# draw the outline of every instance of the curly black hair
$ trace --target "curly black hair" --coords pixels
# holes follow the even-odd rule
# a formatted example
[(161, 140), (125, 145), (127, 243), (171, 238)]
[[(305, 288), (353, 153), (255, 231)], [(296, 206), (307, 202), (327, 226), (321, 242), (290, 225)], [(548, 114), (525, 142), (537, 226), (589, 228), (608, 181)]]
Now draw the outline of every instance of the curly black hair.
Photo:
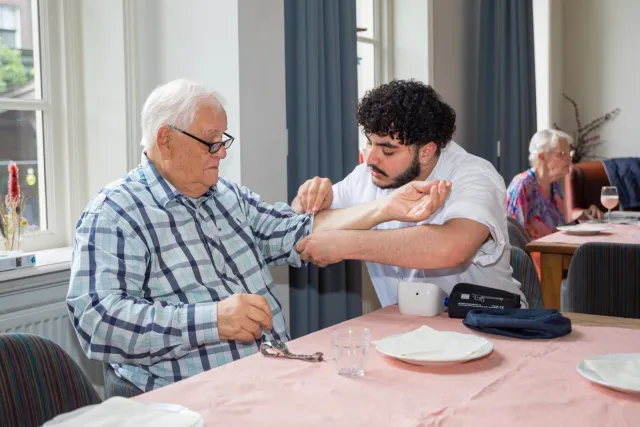
[(395, 80), (368, 91), (359, 103), (357, 111), (358, 124), (364, 127), (364, 133), (382, 135), (400, 139), (404, 145), (411, 145), (422, 146), (432, 141), (438, 146), (437, 155), (444, 148), (451, 139), (456, 128), (455, 124), (456, 116), (455, 111), (443, 101), (440, 95), (430, 86), (412, 79), (413, 80)]

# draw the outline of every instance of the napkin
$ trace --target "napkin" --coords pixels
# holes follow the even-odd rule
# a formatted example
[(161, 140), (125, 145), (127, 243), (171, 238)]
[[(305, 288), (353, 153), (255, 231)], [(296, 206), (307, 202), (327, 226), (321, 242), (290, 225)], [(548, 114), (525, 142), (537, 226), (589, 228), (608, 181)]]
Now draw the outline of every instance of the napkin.
[(417, 359), (440, 360), (452, 360), (464, 358), (486, 345), (488, 341), (479, 337), (451, 332), (440, 332), (425, 325), (415, 330), (402, 334), (387, 337), (377, 342), (376, 344), (381, 351), (399, 357), (408, 357)]
[(203, 421), (200, 415), (187, 410), (178, 412), (156, 406), (119, 397), (113, 397), (100, 404), (82, 408), (67, 414), (63, 414), (46, 423), (44, 427), (139, 427), (143, 426), (166, 427), (194, 427), (203, 425)]
[(619, 387), (640, 390), (640, 358), (631, 358), (631, 355), (629, 359), (614, 360), (610, 359), (589, 359), (584, 362), (587, 367), (595, 372), (606, 382)]

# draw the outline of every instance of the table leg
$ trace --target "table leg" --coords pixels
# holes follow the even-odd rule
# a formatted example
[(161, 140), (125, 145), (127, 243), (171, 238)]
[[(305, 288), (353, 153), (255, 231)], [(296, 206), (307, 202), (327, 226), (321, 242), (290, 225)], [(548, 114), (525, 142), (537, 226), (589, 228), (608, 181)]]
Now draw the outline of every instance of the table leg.
[(561, 285), (563, 273), (563, 256), (560, 254), (555, 254), (541, 253), (540, 259), (541, 269), (541, 284), (544, 307), (548, 309), (556, 309), (560, 310), (561, 306)]

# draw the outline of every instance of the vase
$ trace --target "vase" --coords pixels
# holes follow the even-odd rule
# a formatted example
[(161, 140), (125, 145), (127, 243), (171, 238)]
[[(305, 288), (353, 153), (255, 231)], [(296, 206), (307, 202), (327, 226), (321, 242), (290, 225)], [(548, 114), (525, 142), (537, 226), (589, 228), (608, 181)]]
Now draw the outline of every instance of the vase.
[(0, 258), (12, 256), (18, 256), (22, 254), (24, 252), (23, 251), (19, 249), (17, 250), (13, 250), (9, 251), (2, 248), (0, 248)]
[(14, 212), (10, 212), (9, 215), (5, 215), (3, 219), (3, 225), (4, 227), (2, 235), (3, 239), (2, 246), (0, 246), (0, 251), (9, 252), (20, 251), (21, 247), (22, 238), (27, 228), (26, 226), (26, 220)]
[(14, 236), (10, 234), (5, 238), (0, 247), (0, 251), (9, 252), (21, 251), (21, 247), (22, 237), (23, 233), (16, 232)]

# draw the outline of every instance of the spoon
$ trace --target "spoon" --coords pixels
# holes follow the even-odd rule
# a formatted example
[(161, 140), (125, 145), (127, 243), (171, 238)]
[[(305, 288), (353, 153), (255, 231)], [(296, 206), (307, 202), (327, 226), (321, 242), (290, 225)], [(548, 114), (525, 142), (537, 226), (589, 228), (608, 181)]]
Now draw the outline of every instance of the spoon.
[(269, 357), (285, 357), (285, 358), (301, 360), (311, 362), (319, 362), (324, 360), (322, 352), (317, 352), (313, 354), (295, 354), (290, 352), (285, 342), (278, 340), (268, 340), (264, 339), (260, 346), (260, 350), (263, 355)]

